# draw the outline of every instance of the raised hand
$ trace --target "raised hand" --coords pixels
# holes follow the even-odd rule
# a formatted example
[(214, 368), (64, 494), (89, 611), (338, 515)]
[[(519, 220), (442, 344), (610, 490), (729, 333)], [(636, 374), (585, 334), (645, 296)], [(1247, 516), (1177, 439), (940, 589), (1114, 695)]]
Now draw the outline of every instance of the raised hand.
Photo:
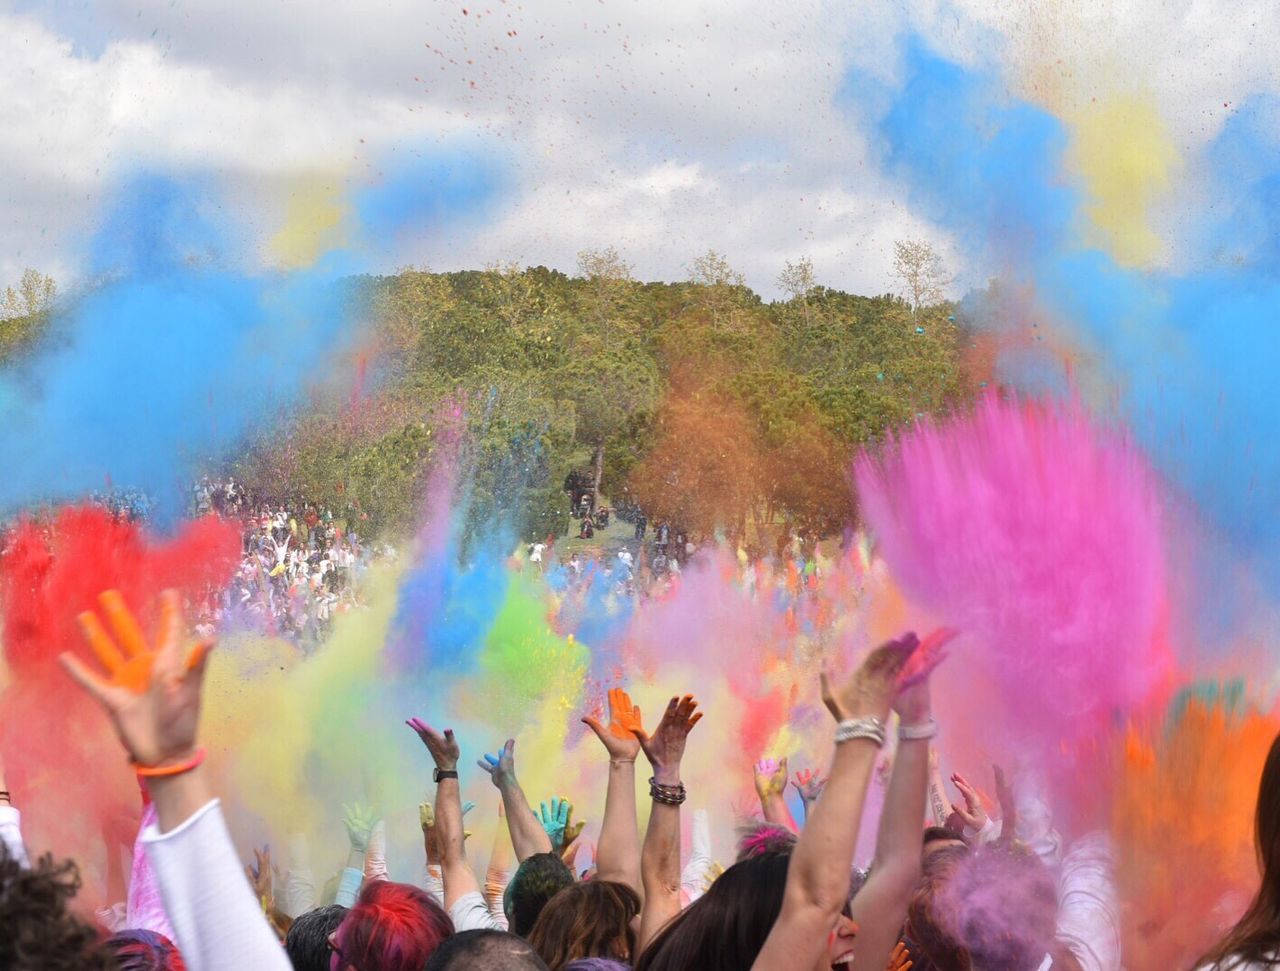
[(787, 783), (788, 771), (788, 757), (784, 756), (780, 759), (765, 758), (755, 764), (753, 773), (756, 790), (759, 797), (763, 801), (774, 796), (780, 796), (784, 794)]
[(948, 654), (946, 647), (959, 633), (955, 630), (943, 626), (931, 632), (921, 641), (917, 650), (904, 667), (899, 677), (900, 687), (903, 690), (923, 680), (947, 658)]
[(245, 866), (245, 872), (253, 889), (265, 912), (270, 912), (274, 905), (274, 881), (279, 878), (278, 870), (271, 862), (269, 846), (264, 846), (261, 851), (254, 848), (255, 864)]
[(976, 831), (980, 830), (986, 825), (989, 817), (982, 798), (978, 791), (957, 773), (952, 775), (951, 780), (961, 795), (964, 805), (952, 804), (952, 810), (963, 822), (968, 827)]
[(929, 634), (910, 658), (899, 676), (899, 692), (892, 705), (903, 726), (917, 726), (929, 722), (932, 716), (930, 687), (930, 674), (948, 657), (944, 647), (957, 633), (947, 628), (941, 628)]
[(585, 826), (585, 820), (573, 822), (573, 803), (567, 803), (566, 825), (564, 830), (563, 841), (560, 850), (562, 858), (569, 854)]
[(661, 721), (651, 736), (639, 727), (632, 729), (657, 776), (665, 770), (678, 767), (684, 752), (688, 735), (692, 728), (702, 717), (702, 713), (694, 713), (698, 703), (691, 695), (671, 698)]
[(367, 850), (373, 828), (379, 818), (376, 811), (370, 807), (364, 807), (358, 804), (348, 806), (344, 805), (344, 824), (348, 832), (351, 848), (363, 853)]
[(477, 762), (478, 766), (489, 774), (494, 785), (500, 789), (516, 783), (514, 760), (515, 739), (508, 739), (497, 756), (485, 753), (482, 759)]
[(914, 966), (906, 946), (901, 940), (891, 952), (887, 966), (886, 971), (909, 971)]
[(83, 636), (107, 672), (105, 679), (68, 651), (58, 657), (64, 668), (107, 712), (123, 744), (137, 765), (152, 767), (188, 761), (194, 756), (199, 715), (201, 686), (212, 641), (201, 641), (186, 650), (179, 593), (168, 589), (160, 595), (160, 618), (154, 651), (147, 646), (139, 624), (117, 591), (107, 591), (99, 596), (99, 604), (115, 636), (109, 635), (95, 613), (87, 610), (78, 617)]
[(818, 770), (804, 769), (796, 772), (793, 783), (806, 807), (808, 807), (819, 798), (825, 785), (826, 780)]
[(415, 717), (407, 720), (406, 725), (413, 729), (430, 753), (438, 769), (442, 771), (455, 771), (460, 757), (460, 749), (452, 729), (445, 729), (443, 734), (426, 724), (421, 720)]
[(582, 722), (592, 729), (606, 749), (611, 761), (634, 761), (641, 749), (636, 732), (643, 731), (640, 707), (633, 705), (627, 691), (620, 689), (611, 689), (608, 693), (610, 724), (606, 727), (594, 716), (583, 717)]
[(560, 797), (553, 797), (549, 811), (546, 802), (540, 803), (540, 821), (553, 847), (553, 851), (559, 853), (564, 845), (568, 818), (571, 807), (567, 799)]
[(846, 683), (838, 689), (833, 688), (825, 666), (820, 675), (821, 694), (824, 703), (837, 722), (864, 717), (887, 718), (891, 706), (901, 689), (900, 677), (909, 660), (919, 647), (919, 641), (915, 634), (910, 632), (897, 639), (889, 641), (872, 651)]

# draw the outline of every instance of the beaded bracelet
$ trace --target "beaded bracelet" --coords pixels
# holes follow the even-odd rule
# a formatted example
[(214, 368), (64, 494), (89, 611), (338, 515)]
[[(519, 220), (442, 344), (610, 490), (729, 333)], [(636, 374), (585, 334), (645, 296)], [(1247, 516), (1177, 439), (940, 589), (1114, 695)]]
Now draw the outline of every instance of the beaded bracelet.
[(854, 739), (864, 738), (874, 741), (879, 748), (884, 746), (886, 738), (885, 727), (883, 721), (876, 717), (872, 716), (842, 721), (838, 724), (835, 733), (835, 741), (837, 745)]
[(682, 782), (673, 786), (658, 783), (652, 776), (649, 781), (651, 798), (655, 801), (666, 805), (679, 806), (687, 799), (687, 791)]

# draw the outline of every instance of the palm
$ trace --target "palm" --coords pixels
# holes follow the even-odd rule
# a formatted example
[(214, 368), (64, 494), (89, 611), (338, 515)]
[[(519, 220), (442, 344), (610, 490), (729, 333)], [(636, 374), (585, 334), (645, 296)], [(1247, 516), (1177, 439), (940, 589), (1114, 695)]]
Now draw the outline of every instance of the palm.
[(608, 694), (610, 722), (607, 727), (594, 717), (583, 718), (583, 722), (591, 728), (608, 752), (610, 759), (634, 761), (641, 748), (636, 732), (643, 732), (640, 708), (633, 705), (627, 692), (621, 689), (611, 689)]
[(161, 617), (156, 649), (147, 647), (136, 620), (118, 593), (110, 590), (99, 597), (100, 603), (115, 636), (105, 630), (94, 612), (84, 612), (79, 618), (83, 634), (109, 675), (104, 679), (69, 652), (60, 657), (67, 670), (106, 710), (127, 750), (138, 764), (153, 765), (189, 756), (195, 745), (205, 658), (213, 644), (206, 642), (198, 643), (184, 658), (181, 610), (177, 592), (170, 590), (161, 594)]
[(659, 769), (678, 764), (682, 758), (689, 733), (693, 726), (702, 718), (702, 713), (695, 713), (697, 703), (692, 696), (687, 695), (682, 698), (675, 697), (671, 699), (661, 722), (652, 735), (646, 735), (642, 729), (636, 731), (640, 744), (654, 769)]

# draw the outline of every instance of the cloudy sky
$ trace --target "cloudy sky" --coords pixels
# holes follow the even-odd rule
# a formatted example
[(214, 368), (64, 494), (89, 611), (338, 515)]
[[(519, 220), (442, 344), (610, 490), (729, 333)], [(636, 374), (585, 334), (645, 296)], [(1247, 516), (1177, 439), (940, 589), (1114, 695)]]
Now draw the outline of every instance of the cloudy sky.
[(892, 241), (905, 236), (931, 237), (963, 280), (981, 278), (983, 268), (968, 265), (963, 247), (908, 211), (902, 190), (878, 170), (876, 145), (833, 97), (851, 66), (892, 80), (897, 40), (915, 31), (948, 57), (1001, 70), (1012, 92), (1058, 110), (1087, 103), (1103, 87), (1151, 97), (1165, 116), (1175, 147), (1189, 158), (1217, 131), (1233, 106), (1255, 92), (1280, 91), (1279, 4), (1265, 3), (962, 0), (958, 2), (655, 2), (651, 0), (309, 0), (74, 0), (0, 4), (0, 285), (31, 265), (74, 283), (86, 242), (112, 186), (135, 167), (218, 177), (249, 240), (266, 237), (279, 219), (287, 188), (304, 176), (356, 182), (395, 155), (442, 143), (494, 154), (512, 172), (511, 186), (485, 225), (407, 241), (383, 261), (452, 270), (508, 260), (573, 270), (579, 250), (614, 245), (645, 279), (683, 279), (690, 259), (710, 248), (723, 252), (757, 290), (772, 296), (783, 260), (809, 256), (821, 283), (862, 292), (889, 290)]

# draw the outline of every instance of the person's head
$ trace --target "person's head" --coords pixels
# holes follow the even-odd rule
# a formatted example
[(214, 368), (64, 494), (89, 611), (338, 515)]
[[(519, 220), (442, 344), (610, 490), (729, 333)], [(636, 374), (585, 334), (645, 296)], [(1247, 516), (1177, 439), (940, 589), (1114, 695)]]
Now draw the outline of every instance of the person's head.
[(380, 880), (366, 883), (357, 900), (330, 938), (332, 951), (331, 971), (420, 971), (436, 948), (453, 933), (453, 925), (448, 915), (426, 891), (412, 885)]
[(347, 907), (335, 904), (310, 910), (298, 916), (290, 926), (285, 939), (285, 949), (295, 971), (329, 971), (331, 951), (329, 938), (342, 922), (347, 912)]
[(574, 883), (572, 872), (559, 857), (551, 852), (531, 855), (518, 867), (504, 894), (504, 909), (512, 932), (527, 938), (544, 906), (559, 892)]
[(1270, 748), (1261, 775), (1254, 822), (1256, 850), (1262, 877), (1258, 892), (1242, 917), (1217, 946), (1196, 964), (1225, 963), (1232, 958), (1264, 965), (1269, 964), (1271, 957), (1280, 946), (1280, 736), (1276, 737)]
[(474, 930), (459, 933), (445, 940), (431, 956), (423, 971), (547, 971), (547, 967), (529, 942), (514, 934), (492, 930)]
[(0, 841), (0, 929), (0, 968), (38, 968), (50, 971), (77, 971), (109, 968), (108, 956), (100, 944), (97, 930), (71, 913), (67, 906), (81, 885), (78, 868), (70, 859), (55, 864), (50, 854), (40, 858), (29, 870), (10, 855), (4, 843)]
[(764, 822), (746, 828), (740, 831), (737, 859), (740, 860), (765, 854), (780, 853), (790, 853), (796, 845), (797, 837), (793, 832), (780, 825)]
[(926, 860), (934, 854), (944, 849), (957, 848), (969, 848), (969, 842), (961, 833), (946, 827), (931, 826), (924, 831), (923, 842), (922, 858)]
[(129, 929), (117, 932), (104, 943), (104, 949), (114, 957), (116, 971), (185, 971), (186, 966), (177, 948), (170, 939), (154, 931), (139, 929)]
[(561, 971), (567, 963), (576, 959), (596, 957), (631, 960), (635, 949), (635, 935), (631, 924), (640, 912), (640, 898), (631, 887), (612, 881), (594, 880), (589, 882), (573, 884), (557, 893), (543, 908), (529, 935), (529, 941), (552, 971)]
[[(706, 893), (667, 924), (636, 961), (635, 971), (692, 971), (710, 968), (748, 968), (753, 964), (782, 908), (790, 853), (762, 853), (739, 860), (714, 881)], [(837, 919), (827, 950), (816, 967), (829, 971), (831, 965), (852, 953), (855, 929), (846, 912)]]
[(909, 907), (908, 924), (912, 938), (940, 971), (1036, 971), (1054, 944), (1058, 906), (1056, 882), (1047, 868), (1034, 853), (998, 845), (977, 850), (948, 849), (932, 854), (922, 881)]

